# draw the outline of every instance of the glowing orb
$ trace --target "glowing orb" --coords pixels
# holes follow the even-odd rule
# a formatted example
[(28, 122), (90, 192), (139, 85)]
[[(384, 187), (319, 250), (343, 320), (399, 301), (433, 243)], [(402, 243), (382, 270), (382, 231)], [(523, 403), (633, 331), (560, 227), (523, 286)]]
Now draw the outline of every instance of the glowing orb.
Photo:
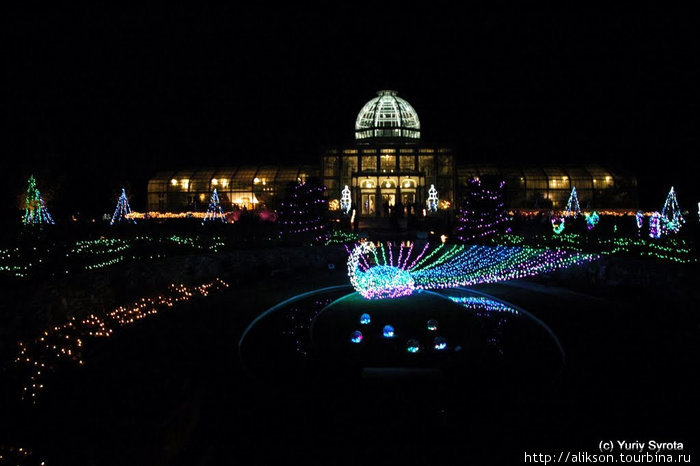
[(427, 321), (427, 329), (430, 331), (436, 331), (438, 326), (438, 324), (437, 320), (431, 319)]
[(407, 341), (406, 351), (410, 353), (418, 353), (420, 350), (420, 345), (417, 339), (411, 339)]
[(383, 336), (386, 338), (393, 338), (395, 335), (394, 327), (390, 325), (386, 325), (383, 329)]
[(360, 320), (360, 324), (365, 325), (369, 324), (371, 322), (371, 318), (369, 314), (365, 313), (361, 315)]
[(443, 350), (447, 348), (447, 342), (445, 338), (443, 337), (435, 337), (433, 343), (433, 348), (438, 351)]
[(415, 283), (413, 278), (408, 271), (396, 267), (383, 265), (373, 267), (355, 277), (358, 285), (356, 288), (361, 295), (368, 299), (374, 299), (393, 298), (411, 295), (413, 292)]
[(353, 343), (357, 343), (355, 344), (362, 342), (363, 338), (363, 336), (361, 332), (359, 331), (355, 331), (351, 334), (350, 341)]

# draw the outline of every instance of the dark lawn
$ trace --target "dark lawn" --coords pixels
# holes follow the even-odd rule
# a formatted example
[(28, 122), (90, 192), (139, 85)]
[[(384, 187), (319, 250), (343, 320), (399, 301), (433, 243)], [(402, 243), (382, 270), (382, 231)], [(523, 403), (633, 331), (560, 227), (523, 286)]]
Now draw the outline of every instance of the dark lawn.
[(32, 447), (53, 465), (169, 464), (176, 465), (268, 464), (275, 460), (288, 464), (413, 463), (421, 464), (522, 463), (523, 451), (565, 450), (594, 452), (600, 439), (684, 440), (694, 454), (690, 428), (698, 413), (697, 355), (700, 330), (697, 317), (687, 309), (667, 308), (661, 296), (609, 292), (602, 298), (526, 281), (477, 288), (520, 306), (544, 320), (560, 338), (569, 362), (561, 385), (556, 391), (518, 397), (510, 387), (502, 393), (454, 393), (447, 387), (424, 383), (372, 383), (350, 387), (288, 385), (266, 386), (243, 372), (237, 357), (237, 342), (242, 332), (257, 314), (283, 299), (312, 289), (346, 282), (343, 270), (333, 272), (243, 284), (225, 293), (187, 304), (119, 330), (113, 338), (90, 346), (85, 368), (58, 373), (39, 408), (20, 420), (2, 419), (10, 441)]

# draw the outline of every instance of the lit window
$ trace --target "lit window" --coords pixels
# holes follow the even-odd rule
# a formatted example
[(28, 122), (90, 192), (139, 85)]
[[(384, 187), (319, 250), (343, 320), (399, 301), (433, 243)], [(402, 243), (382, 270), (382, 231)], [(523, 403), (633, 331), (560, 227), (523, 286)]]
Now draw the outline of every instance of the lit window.
[(172, 185), (175, 186), (179, 183), (177, 181), (176, 179), (172, 179), (171, 182)]
[(211, 182), (213, 186), (214, 185), (218, 185), (218, 180), (215, 178), (213, 178)]

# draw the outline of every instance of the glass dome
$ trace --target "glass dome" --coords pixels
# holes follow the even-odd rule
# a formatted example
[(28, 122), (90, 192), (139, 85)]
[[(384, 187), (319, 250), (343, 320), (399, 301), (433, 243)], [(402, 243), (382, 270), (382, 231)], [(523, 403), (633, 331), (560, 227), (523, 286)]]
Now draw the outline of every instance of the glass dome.
[(401, 138), (420, 139), (420, 122), (417, 114), (413, 107), (405, 100), (397, 96), (397, 92), (392, 90), (382, 90), (377, 92), (378, 96), (367, 102), (358, 114), (355, 126), (355, 136), (358, 140), (376, 137)]

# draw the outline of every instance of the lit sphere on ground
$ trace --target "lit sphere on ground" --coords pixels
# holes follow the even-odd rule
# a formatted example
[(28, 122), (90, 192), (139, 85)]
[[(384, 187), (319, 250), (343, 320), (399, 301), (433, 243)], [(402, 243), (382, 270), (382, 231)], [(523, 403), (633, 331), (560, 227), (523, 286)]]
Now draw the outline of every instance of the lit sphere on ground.
[(438, 323), (437, 320), (433, 319), (431, 319), (427, 321), (427, 329), (430, 331), (436, 331), (438, 327)]
[(394, 327), (390, 325), (386, 325), (383, 329), (383, 336), (386, 338), (392, 338), (395, 336), (395, 332)]
[(359, 343), (363, 340), (363, 336), (361, 332), (359, 331), (355, 331), (351, 334), (350, 341), (353, 343)]
[(371, 317), (369, 314), (365, 313), (360, 317), (360, 324), (365, 325), (367, 325), (371, 323)]
[(443, 337), (438, 336), (434, 338), (433, 343), (433, 349), (438, 350), (438, 351), (445, 350), (447, 347), (447, 340)]
[(420, 344), (418, 340), (416, 339), (409, 339), (406, 344), (406, 351), (410, 353), (416, 353), (420, 351)]

